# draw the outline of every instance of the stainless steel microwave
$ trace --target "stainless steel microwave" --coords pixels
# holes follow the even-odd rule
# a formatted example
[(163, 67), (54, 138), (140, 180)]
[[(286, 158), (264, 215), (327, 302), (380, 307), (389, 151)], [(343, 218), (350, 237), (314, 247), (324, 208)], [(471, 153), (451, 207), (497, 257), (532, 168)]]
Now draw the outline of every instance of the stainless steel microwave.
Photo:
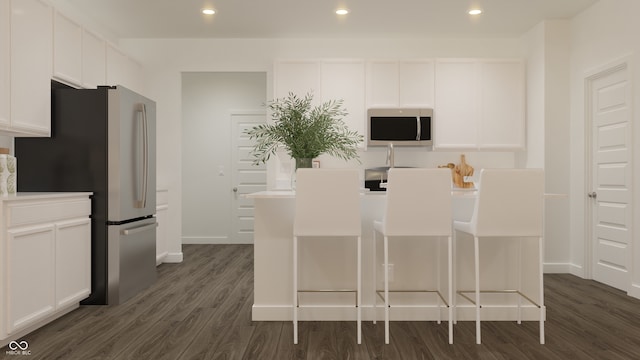
[(395, 109), (388, 108), (384, 109), (368, 109), (367, 116), (368, 120), (367, 141), (368, 146), (386, 146), (391, 142), (395, 145), (404, 146), (429, 146), (433, 144), (432, 130), (433, 122), (433, 109), (405, 109), (397, 108)]

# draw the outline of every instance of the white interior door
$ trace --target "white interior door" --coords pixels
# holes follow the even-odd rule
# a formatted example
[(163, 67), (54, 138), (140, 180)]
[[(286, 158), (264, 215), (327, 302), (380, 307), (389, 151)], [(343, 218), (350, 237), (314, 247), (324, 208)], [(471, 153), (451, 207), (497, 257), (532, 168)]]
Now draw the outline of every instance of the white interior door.
[(632, 211), (631, 202), (632, 197), (631, 128), (632, 102), (628, 68), (624, 64), (599, 74), (592, 78), (590, 95), (592, 127), (591, 181), (592, 189), (589, 195), (592, 207), (592, 268), (593, 279), (627, 292), (630, 282), (630, 268)]
[(246, 135), (245, 131), (259, 124), (266, 122), (266, 115), (264, 111), (240, 111), (231, 113), (232, 143), (232, 184), (233, 188), (232, 207), (232, 234), (230, 242), (235, 243), (249, 244), (253, 243), (253, 229), (254, 211), (253, 200), (247, 199), (242, 195), (260, 191), (266, 190), (266, 165), (252, 165), (253, 158), (249, 155), (255, 142)]

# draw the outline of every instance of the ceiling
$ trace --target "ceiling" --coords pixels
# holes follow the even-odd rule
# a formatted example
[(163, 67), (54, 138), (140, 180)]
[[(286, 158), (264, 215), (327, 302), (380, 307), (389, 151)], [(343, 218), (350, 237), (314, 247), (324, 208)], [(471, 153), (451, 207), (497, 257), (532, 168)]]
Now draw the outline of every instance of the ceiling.
[[(316, 37), (331, 38), (348, 37), (352, 38), (445, 37), (508, 37), (519, 36), (544, 19), (555, 19), (570, 18), (593, 4), (598, 0), (59, 0), (65, 2), (94, 22), (107, 29), (120, 38), (307, 38)], [(472, 7), (480, 7), (485, 13), (474, 17), (466, 13)], [(200, 11), (206, 7), (213, 7), (217, 13), (211, 16), (204, 16)], [(340, 7), (348, 8), (350, 13), (342, 17), (335, 14), (335, 10)]]

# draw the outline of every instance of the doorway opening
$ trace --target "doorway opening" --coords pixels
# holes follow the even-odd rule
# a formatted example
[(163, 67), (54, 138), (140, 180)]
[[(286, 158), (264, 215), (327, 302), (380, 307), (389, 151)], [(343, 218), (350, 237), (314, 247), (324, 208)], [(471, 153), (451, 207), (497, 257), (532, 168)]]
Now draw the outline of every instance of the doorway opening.
[[(233, 220), (232, 204), (236, 198), (234, 191), (235, 184), (234, 143), (233, 134), (236, 129), (232, 125), (232, 114), (252, 114), (264, 112), (267, 93), (267, 76), (265, 72), (183, 72), (182, 77), (182, 175), (182, 244), (222, 244), (245, 243), (252, 240), (252, 236), (238, 237), (233, 225), (238, 222)], [(245, 229), (246, 222), (251, 220), (244, 210), (243, 215)]]

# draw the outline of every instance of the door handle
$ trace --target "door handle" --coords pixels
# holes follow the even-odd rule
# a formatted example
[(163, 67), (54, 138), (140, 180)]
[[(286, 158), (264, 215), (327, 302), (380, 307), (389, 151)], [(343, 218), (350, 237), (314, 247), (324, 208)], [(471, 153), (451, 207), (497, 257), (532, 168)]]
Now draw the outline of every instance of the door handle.
[(134, 228), (122, 230), (121, 233), (124, 235), (131, 235), (149, 230), (150, 230), (159, 226), (159, 224), (157, 223), (152, 223), (154, 224), (150, 224)]
[(591, 192), (587, 194), (588, 196), (589, 197), (594, 199), (597, 198), (597, 193), (595, 192)]
[(237, 193), (238, 189), (239, 188), (235, 187), (232, 189), (234, 193)]

